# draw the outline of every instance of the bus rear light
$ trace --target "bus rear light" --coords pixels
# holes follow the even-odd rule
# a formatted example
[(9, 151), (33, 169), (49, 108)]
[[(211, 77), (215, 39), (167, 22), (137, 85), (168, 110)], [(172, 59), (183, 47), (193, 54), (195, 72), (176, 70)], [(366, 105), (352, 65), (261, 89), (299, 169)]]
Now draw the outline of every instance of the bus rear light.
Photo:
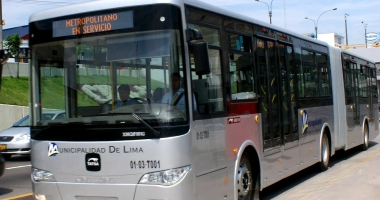
[(50, 172), (43, 170), (38, 169), (34, 169), (31, 176), (33, 181), (38, 182), (56, 182), (54, 175)]
[(190, 166), (186, 166), (178, 168), (162, 171), (149, 173), (146, 174), (140, 179), (139, 184), (143, 184), (162, 185), (169, 186), (177, 183), (184, 178), (191, 168)]

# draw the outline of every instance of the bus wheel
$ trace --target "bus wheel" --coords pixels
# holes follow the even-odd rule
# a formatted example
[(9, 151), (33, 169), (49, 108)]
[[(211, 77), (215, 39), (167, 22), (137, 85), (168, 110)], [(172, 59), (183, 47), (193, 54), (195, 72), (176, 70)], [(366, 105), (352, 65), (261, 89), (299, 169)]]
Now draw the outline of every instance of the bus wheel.
[(328, 138), (326, 134), (323, 134), (321, 148), (321, 155), (320, 170), (322, 171), (326, 171), (328, 169), (330, 157), (330, 149), (329, 142)]
[(241, 200), (249, 200), (253, 199), (253, 193), (254, 193), (253, 189), (255, 188), (252, 176), (253, 176), (253, 171), (250, 163), (247, 154), (243, 154), (242, 158), (241, 158), (237, 174), (237, 187), (238, 199)]
[(369, 134), (368, 127), (366, 124), (364, 128), (363, 142), (362, 146), (362, 150), (365, 151), (368, 149), (369, 143)]

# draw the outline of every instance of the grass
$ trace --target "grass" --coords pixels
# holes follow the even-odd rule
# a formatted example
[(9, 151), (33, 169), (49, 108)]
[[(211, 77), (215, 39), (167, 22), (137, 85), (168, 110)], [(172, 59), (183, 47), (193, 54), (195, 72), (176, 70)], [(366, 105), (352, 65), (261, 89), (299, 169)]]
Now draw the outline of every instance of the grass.
[[(0, 104), (4, 104), (24, 106), (29, 106), (29, 79), (26, 77), (15, 78), (7, 77), (2, 77), (2, 84), (0, 92)], [(59, 109), (65, 109), (65, 99), (62, 97), (65, 93), (64, 81), (63, 77), (51, 77), (47, 78), (41, 78), (41, 85), (42, 107), (46, 108)], [(78, 84), (74, 83), (75, 88), (79, 84), (81, 85), (86, 84), (97, 85), (110, 85), (111, 81), (109, 77), (103, 76), (83, 76), (77, 78), (77, 83)], [(146, 85), (146, 78), (126, 77), (118, 77), (117, 84), (142, 85)], [(77, 92), (78, 107), (97, 106), (99, 105), (97, 103), (82, 92)], [(152, 88), (160, 87), (164, 87), (163, 83), (151, 79)]]
[(18, 105), (23, 106), (28, 106), (29, 104), (29, 81), (27, 77), (14, 78), (8, 77), (3, 77), (2, 80), (2, 84), (0, 92), (0, 104)]

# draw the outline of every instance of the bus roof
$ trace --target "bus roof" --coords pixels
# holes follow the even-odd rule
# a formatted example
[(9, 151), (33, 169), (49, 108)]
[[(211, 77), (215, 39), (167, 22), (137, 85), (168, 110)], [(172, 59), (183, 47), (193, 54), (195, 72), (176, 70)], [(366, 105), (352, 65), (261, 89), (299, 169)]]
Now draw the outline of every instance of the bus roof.
[(37, 12), (31, 15), (28, 22), (33, 22), (47, 19), (77, 14), (84, 13), (88, 13), (96, 11), (106, 10), (119, 8), (131, 6), (145, 5), (156, 4), (170, 4), (179, 5), (183, 4), (183, 0), (98, 0), (94, 1), (91, 1), (80, 3), (64, 6), (59, 7), (46, 10)]
[(361, 59), (365, 61), (367, 61), (372, 64), (375, 65), (376, 62), (374, 60), (366, 58), (354, 52), (347, 50), (342, 49), (342, 52), (345, 54), (356, 57), (357, 58)]
[(223, 8), (222, 8), (196, 0), (184, 0), (184, 4), (188, 5), (212, 12), (222, 15), (234, 18), (243, 21), (255, 24), (264, 26), (280, 32), (286, 33), (287, 35), (291, 35), (298, 38), (310, 41), (311, 42), (317, 43), (322, 45), (329, 46), (326, 42), (315, 39), (308, 37), (296, 32), (264, 22), (251, 17), (246, 16), (235, 12), (229, 11)]
[(264, 22), (256, 19), (233, 12), (227, 10), (216, 6), (211, 5), (207, 3), (196, 0), (140, 0), (136, 1), (130, 0), (96, 0), (98, 1), (93, 1), (69, 5), (42, 11), (32, 14), (29, 19), (29, 22), (33, 22), (47, 19), (71, 15), (75, 14), (91, 12), (95, 11), (112, 9), (124, 7), (141, 5), (162, 4), (171, 4), (180, 6), (184, 4), (218, 14), (234, 18), (239, 20), (264, 26), (280, 32), (286, 33), (287, 35), (291, 35), (295, 37), (325, 46), (330, 46), (325, 42), (311, 38), (290, 30), (286, 29), (270, 24)]

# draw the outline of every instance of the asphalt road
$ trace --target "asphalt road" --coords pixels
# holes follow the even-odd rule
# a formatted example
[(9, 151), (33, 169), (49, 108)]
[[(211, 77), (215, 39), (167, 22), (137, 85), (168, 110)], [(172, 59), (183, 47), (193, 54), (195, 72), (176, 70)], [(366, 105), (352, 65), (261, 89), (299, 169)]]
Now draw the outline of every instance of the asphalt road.
[(30, 193), (32, 192), (32, 188), (30, 176), (31, 175), (30, 156), (12, 156), (10, 160), (6, 162), (5, 169), (4, 173), (2, 177), (0, 177), (0, 199), (6, 199), (10, 197), (18, 196)]
[(330, 200), (343, 199), (347, 200), (370, 199), (380, 199), (380, 135), (373, 140), (369, 142), (369, 149), (363, 152), (360, 148), (354, 148), (347, 151), (339, 150), (331, 159), (329, 169), (324, 172), (318, 172), (317, 166), (310, 167), (269, 187), (262, 191), (260, 197), (265, 200), (271, 199), (280, 200), (319, 200), (317, 199)]
[[(370, 148), (366, 151), (361, 151), (360, 148), (355, 148), (348, 151), (337, 151), (330, 161), (330, 166), (328, 170), (322, 173), (317, 171), (316, 167), (310, 167), (269, 187), (262, 191), (260, 197), (265, 200), (271, 199), (280, 200), (311, 200), (316, 199), (330, 200), (343, 199), (347, 200), (366, 199), (380, 199), (380, 136), (369, 143)], [(10, 197), (19, 196), (16, 200), (30, 200), (34, 199), (31, 194), (32, 190), (30, 176), (31, 169), (30, 164), (30, 158), (26, 156), (16, 156), (6, 163), (6, 169), (4, 174), (0, 179), (0, 199), (10, 200)], [(30, 194), (26, 197), (20, 195)]]

